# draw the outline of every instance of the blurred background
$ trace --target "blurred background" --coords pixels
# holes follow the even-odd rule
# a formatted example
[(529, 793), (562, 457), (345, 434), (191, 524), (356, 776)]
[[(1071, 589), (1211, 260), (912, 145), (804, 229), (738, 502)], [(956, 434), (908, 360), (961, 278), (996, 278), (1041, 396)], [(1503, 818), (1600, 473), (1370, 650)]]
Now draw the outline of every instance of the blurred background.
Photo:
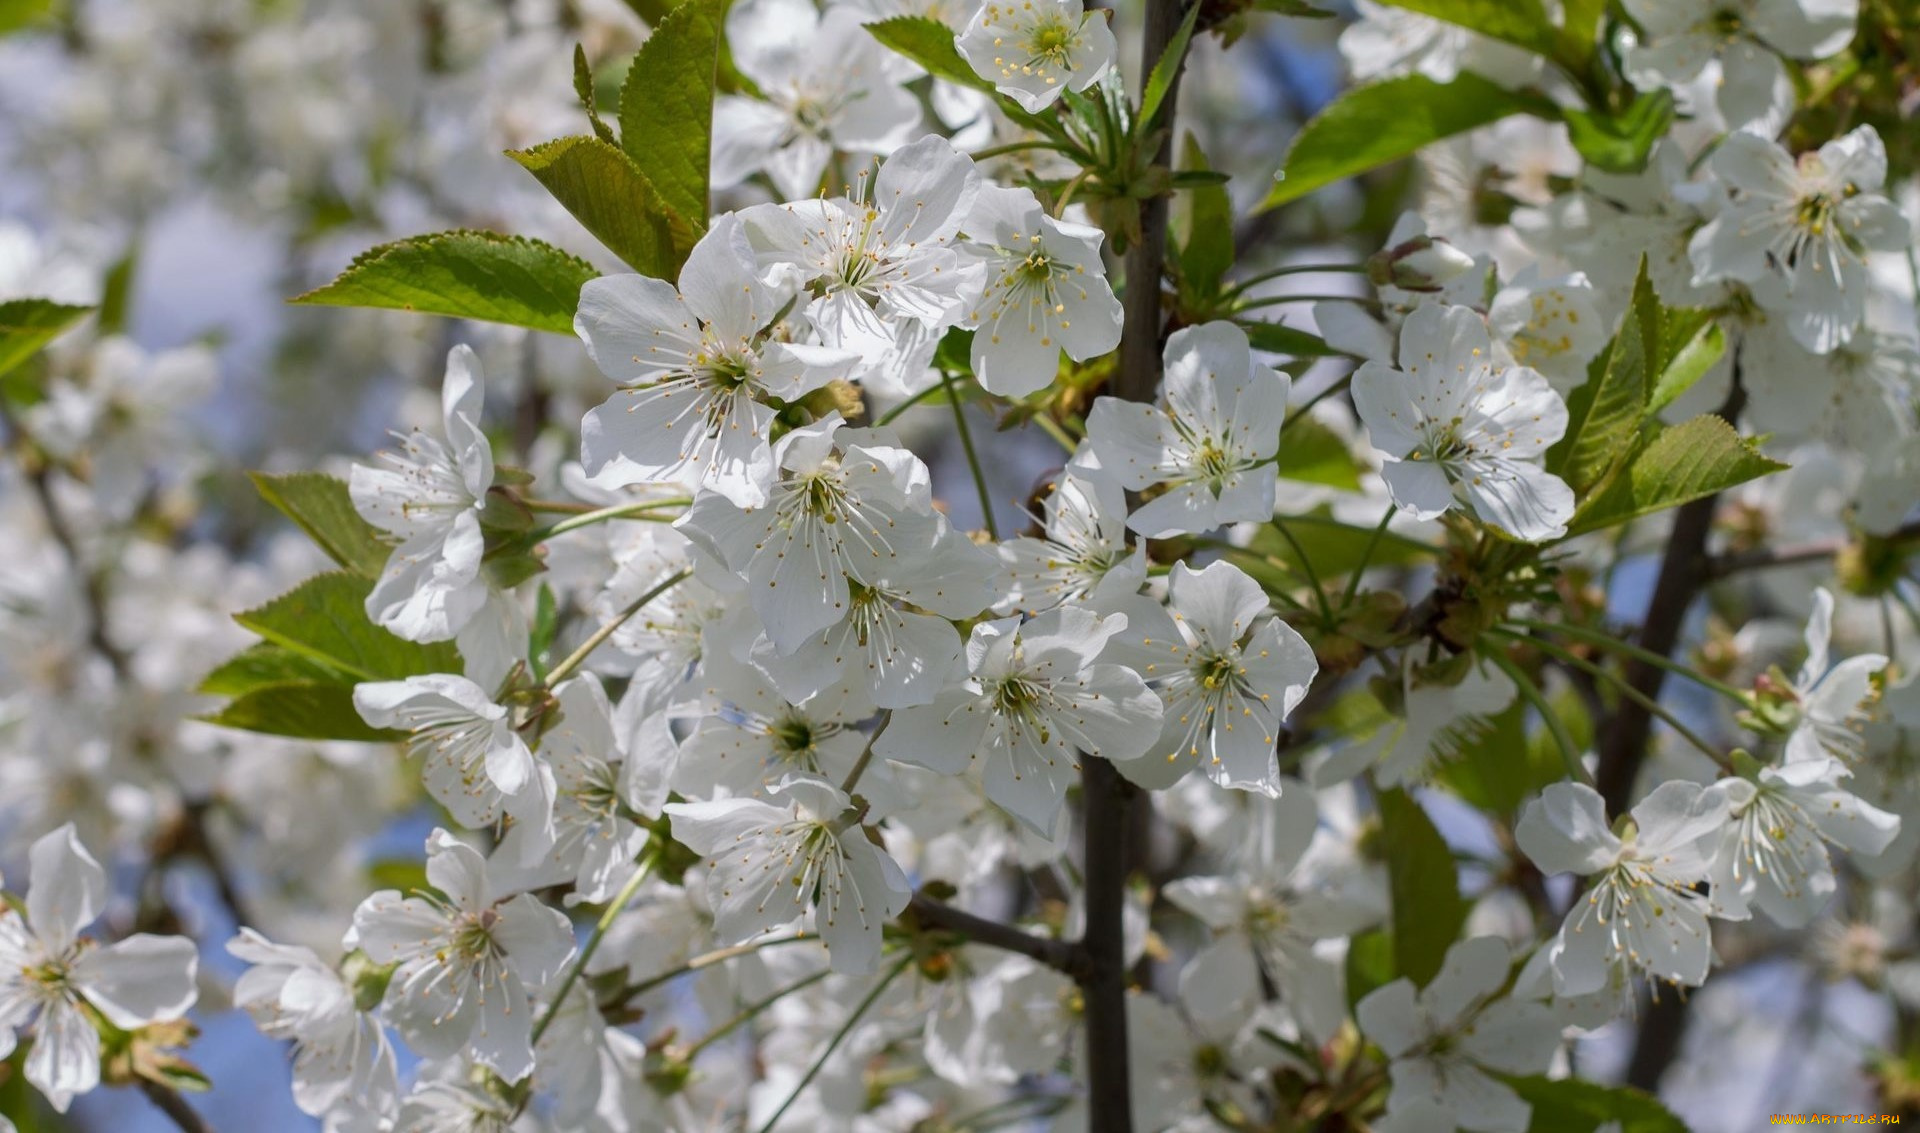
[[(178, 546), (205, 544), (257, 569), (259, 595), (238, 594), (216, 573), (198, 610), (214, 620), (312, 569), (243, 475), (249, 469), (336, 468), (433, 412), (447, 347), (465, 341), (482, 353), (491, 415), (516, 448), (547, 446), (549, 464), (574, 455), (541, 422), (573, 419), (604, 396), (605, 383), (575, 340), (409, 314), (288, 305), (288, 299), (332, 279), (358, 252), (397, 237), (464, 226), (541, 237), (615, 270), (617, 265), (504, 151), (584, 129), (572, 82), (572, 46), (582, 44), (600, 82), (617, 84), (659, 0), (0, 0), (0, 300), (30, 294), (101, 307), (95, 338), (120, 338), (128, 411), (147, 398), (190, 398), (160, 438), (181, 476), (158, 490), (180, 496), (166, 538)], [(1675, 1110), (1701, 1131), (1752, 1129), (1778, 1111), (1864, 1111), (1874, 1103), (1862, 1066), (1894, 1031), (1886, 1001), (1854, 984), (1829, 982), (1777, 941), (1735, 964), (1645, 1040), (1627, 1023), (1598, 1034), (1577, 1052), (1583, 1075), (1619, 1081), (1635, 1054)], [(1379, 247), (1400, 211), (1419, 202), (1439, 232), (1470, 241), (1490, 195), (1524, 204), (1575, 163), (1557, 127), (1535, 122), (1515, 133), (1316, 195), (1297, 206), (1249, 221), (1237, 236), (1251, 263), (1350, 261)], [(1329, 0), (1330, 19), (1251, 18), (1230, 54), (1210, 40), (1195, 49), (1180, 115), (1245, 204), (1263, 197), (1295, 128), (1352, 79), (1337, 43), (1353, 7)], [(286, 1050), (203, 992), (203, 1034), (190, 1053), (218, 1087), (196, 1103), (220, 1130), (311, 1129), (287, 1095)], [(135, 1094), (100, 1090), (48, 1129), (144, 1132), (171, 1128)], [(167, 876), (207, 941), (231, 935), (208, 878), (185, 870)], [(995, 498), (1019, 500), (1048, 465), (1044, 451), (993, 465)], [(936, 413), (902, 419), (940, 481), (955, 458)], [(423, 826), (414, 818), (376, 832), (369, 852), (416, 853)], [(1611, 599), (1628, 622), (1645, 601), (1646, 572), (1627, 569)], [(1352, 277), (1290, 279), (1302, 292), (1355, 286)], [(232, 979), (234, 962), (209, 950), (210, 985)], [(1134, 18), (1124, 4), (1115, 19), (1129, 61)], [(971, 494), (955, 492), (955, 519), (970, 524)], [(154, 375), (185, 370), (197, 380), (169, 384)], [(55, 352), (53, 366), (99, 365)], [(1325, 378), (1300, 372), (1299, 397)], [(11, 877), (20, 855), (9, 842), (4, 862)]]

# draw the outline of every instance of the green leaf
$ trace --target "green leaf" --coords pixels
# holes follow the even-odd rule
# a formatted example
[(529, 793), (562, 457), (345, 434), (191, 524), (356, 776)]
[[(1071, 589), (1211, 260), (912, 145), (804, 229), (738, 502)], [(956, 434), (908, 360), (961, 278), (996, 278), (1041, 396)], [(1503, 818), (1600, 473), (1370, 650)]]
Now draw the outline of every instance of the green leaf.
[(267, 734), (299, 738), (377, 742), (397, 740), (403, 733), (374, 728), (366, 724), (353, 705), (353, 685), (308, 683), (267, 686), (240, 696), (218, 710), (197, 718), (216, 725)]
[(1372, 992), (1397, 978), (1398, 974), (1394, 965), (1394, 951), (1391, 933), (1384, 929), (1376, 929), (1356, 934), (1351, 938), (1345, 964), (1347, 1001), (1350, 1009)]
[(658, 20), (635, 58), (622, 91), (620, 106), (621, 145), (667, 205), (702, 231), (706, 226), (709, 203), (709, 177), (713, 106), (720, 51), (721, 21), (727, 0), (684, 0)]
[(551, 661), (555, 659), (550, 656), (558, 626), (557, 606), (554, 593), (550, 586), (543, 582), (537, 593), (535, 615), (531, 623), (529, 634), (528, 659), (536, 679), (544, 681)]
[(373, 584), (371, 579), (343, 572), (332, 572), (312, 577), (288, 593), (259, 608), (234, 615), (235, 621), (275, 644), (347, 674), (355, 681), (393, 680), (421, 674), (461, 672), (460, 657), (451, 643), (420, 644), (403, 640), (369, 621), (364, 606)]
[[(1436, 775), (1441, 784), (1471, 805), (1510, 820), (1516, 816), (1521, 806), (1547, 785), (1564, 778), (1567, 771), (1559, 753), (1545, 729), (1536, 725), (1530, 734), (1528, 727), (1531, 718), (1525, 701), (1518, 698), (1512, 706), (1491, 718), (1488, 726), (1458, 746), (1459, 758), (1444, 764)], [(1577, 745), (1584, 745), (1591, 739), (1586, 714), (1576, 694), (1569, 692), (1552, 705)]]
[(1675, 103), (1670, 91), (1661, 90), (1640, 94), (1623, 113), (1616, 115), (1564, 107), (1562, 111), (1573, 147), (1595, 168), (1618, 174), (1637, 173), (1644, 169), (1654, 144), (1665, 135), (1675, 116)]
[(1544, 55), (1552, 55), (1556, 30), (1539, 0), (1383, 0), (1389, 5), (1429, 16), (1523, 48)]
[(1624, 471), (1582, 504), (1569, 524), (1569, 536), (1601, 529), (1702, 498), (1789, 467), (1764, 455), (1722, 418), (1710, 414), (1696, 417), (1680, 425), (1660, 430), (1650, 443), (1632, 457)]
[(1658, 351), (1660, 310), (1642, 257), (1629, 308), (1610, 345), (1589, 368), (1589, 378), (1568, 397), (1568, 426), (1561, 440), (1548, 451), (1545, 468), (1566, 481), (1582, 498), (1633, 447), (1651, 393), (1649, 346)]
[(1686, 1133), (1688, 1126), (1656, 1099), (1631, 1087), (1612, 1087), (1572, 1078), (1555, 1080), (1537, 1076), (1505, 1078), (1507, 1082), (1532, 1108), (1528, 1133), (1592, 1133), (1605, 1123), (1618, 1122), (1620, 1133)]
[(1252, 7), (1256, 10), (1292, 17), (1309, 18), (1333, 18), (1334, 12), (1314, 7), (1303, 0), (1254, 0)]
[(1301, 417), (1294, 420), (1285, 432), (1277, 454), (1276, 473), (1284, 479), (1320, 484), (1355, 491), (1361, 490), (1360, 467), (1355, 460), (1350, 445), (1330, 428), (1312, 417)]
[(86, 306), (67, 305), (40, 298), (27, 298), (0, 302), (0, 376), (7, 374), (38, 352), (93, 308)]
[[(1175, 227), (1179, 252), (1179, 284), (1183, 295), (1195, 300), (1207, 300), (1219, 295), (1222, 277), (1234, 265), (1233, 212), (1231, 200), (1224, 183), (1195, 186), (1177, 199)], [(1207, 171), (1210, 167), (1207, 158), (1195, 138), (1190, 133), (1184, 140), (1182, 163), (1186, 171)]]
[(376, 529), (361, 517), (353, 505), (346, 482), (320, 473), (269, 474), (256, 472), (248, 475), (264, 499), (300, 527), (335, 562), (353, 572), (371, 579), (380, 576), (392, 551)]
[(306, 656), (262, 640), (256, 643), (216, 668), (203, 679), (195, 691), (204, 695), (234, 697), (275, 685), (353, 683), (351, 677)]
[(1297, 199), (1327, 185), (1409, 156), (1429, 144), (1522, 112), (1557, 119), (1558, 108), (1537, 94), (1509, 91), (1477, 75), (1464, 71), (1453, 82), (1442, 84), (1416, 74), (1353, 88), (1306, 124), (1292, 143), (1282, 173), (1261, 207), (1271, 208)]
[(1150, 73), (1142, 98), (1140, 111), (1136, 121), (1137, 130), (1143, 131), (1154, 128), (1156, 116), (1184, 63), (1186, 54), (1202, 5), (1198, 3), (1191, 3), (1184, 18)]
[(1401, 789), (1380, 790), (1377, 797), (1392, 901), (1393, 947), (1396, 971), (1423, 988), (1438, 972), (1448, 947), (1456, 940), (1469, 910), (1459, 894), (1457, 873), (1451, 851), (1419, 803)]
[(1239, 324), (1247, 334), (1251, 345), (1256, 349), (1298, 357), (1321, 357), (1338, 356), (1342, 353), (1317, 335), (1281, 324), (1261, 322), (1244, 322)]
[(1727, 347), (1723, 329), (1702, 310), (1668, 308), (1669, 314), (1684, 316), (1671, 319), (1663, 330), (1663, 355), (1665, 362), (1656, 379), (1647, 408), (1650, 415), (1657, 413), (1683, 395), (1721, 360)]
[(398, 309), (506, 324), (570, 335), (581, 286), (599, 274), (588, 262), (536, 240), (475, 230), (457, 230), (405, 239), (363, 252), (335, 281), (291, 300), (297, 304)]
[(56, 0), (0, 0), (0, 36), (37, 26), (51, 25), (57, 8)]
[(572, 136), (544, 143), (527, 150), (508, 151), (508, 156), (530, 172), (583, 226), (625, 262), (643, 274), (670, 281), (676, 279), (679, 267), (698, 236), (691, 221), (666, 203), (649, 179), (621, 149), (593, 136)]
[(612, 131), (600, 117), (597, 108), (593, 73), (586, 56), (583, 45), (576, 43), (573, 61), (573, 79), (575, 92), (583, 106), (596, 136), (610, 143), (614, 143), (616, 139)]
[(128, 326), (128, 316), (137, 262), (136, 251), (131, 249), (111, 266), (104, 277), (98, 322), (99, 332), (103, 335), (121, 334)]
[(921, 66), (931, 75), (964, 86), (990, 93), (997, 93), (993, 83), (979, 75), (957, 50), (953, 30), (941, 22), (922, 16), (901, 16), (865, 25), (868, 31), (884, 45)]

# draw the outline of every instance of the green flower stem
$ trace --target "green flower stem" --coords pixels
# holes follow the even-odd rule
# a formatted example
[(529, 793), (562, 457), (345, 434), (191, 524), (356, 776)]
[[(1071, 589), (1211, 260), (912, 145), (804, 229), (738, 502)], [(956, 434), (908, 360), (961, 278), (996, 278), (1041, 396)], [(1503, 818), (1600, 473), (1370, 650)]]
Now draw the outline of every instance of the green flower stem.
[(1548, 623), (1530, 619), (1511, 618), (1508, 623), (1539, 632), (1559, 634), (1599, 647), (1611, 650), (1666, 670), (1722, 695), (1744, 707), (1752, 705), (1750, 695), (1698, 672), (1672, 659), (1600, 631), (1564, 623)]
[(1512, 680), (1523, 696), (1540, 715), (1561, 756), (1571, 778), (1588, 786), (1594, 785), (1592, 777), (1581, 760), (1578, 746), (1567, 731), (1563, 722), (1538, 685), (1504, 651), (1496, 649), (1482, 653)]
[(783, 1102), (759, 1128), (759, 1133), (771, 1133), (781, 1118), (817, 1076), (828, 1060), (884, 991), (912, 962), (913, 956), (909, 954), (894, 965), (874, 986), (855, 1008)]
[(1491, 632), (1535, 647), (1599, 679), (1610, 682), (1625, 697), (1653, 716), (1659, 718), (1690, 744), (1724, 768), (1729, 767), (1726, 755), (1711, 745), (1654, 699), (1633, 686), (1619, 675), (1542, 638), (1496, 627)]
[(1000, 537), (993, 514), (992, 500), (965, 416), (965, 409), (954, 389), (952, 375), (942, 372), (941, 381), (946, 390), (953, 409), (958, 435), (977, 491), (986, 529), (991, 537), (997, 541)]
[(1363, 575), (1368, 568), (1382, 536), (1397, 510), (1397, 505), (1390, 504), (1379, 522), (1373, 530), (1365, 547), (1361, 560), (1352, 571), (1341, 602), (1341, 609), (1343, 613), (1354, 601)]
[(658, 864), (664, 849), (656, 835), (641, 858), (634, 874), (605, 909), (574, 962), (569, 968), (544, 1013), (531, 1032), (531, 1044), (537, 1045), (557, 1016), (567, 995), (582, 973), (616, 919), (631, 901)]
[(799, 980), (747, 1006), (729, 1020), (699, 1040), (686, 1050), (682, 1056), (689, 1063), (708, 1047), (748, 1022), (781, 999), (822, 980), (831, 974), (831, 969), (827, 968)]
[(1368, 268), (1363, 264), (1304, 264), (1286, 266), (1261, 273), (1236, 283), (1224, 294), (1223, 299), (1232, 299), (1261, 283), (1287, 276), (1306, 274), (1339, 273), (1365, 274)]
[(601, 627), (571, 654), (550, 670), (544, 683), (551, 689), (580, 666), (599, 646), (603, 644), (628, 620), (649, 602), (689, 577), (693, 571), (689, 566), (664, 580), (623, 609), (616, 617)]

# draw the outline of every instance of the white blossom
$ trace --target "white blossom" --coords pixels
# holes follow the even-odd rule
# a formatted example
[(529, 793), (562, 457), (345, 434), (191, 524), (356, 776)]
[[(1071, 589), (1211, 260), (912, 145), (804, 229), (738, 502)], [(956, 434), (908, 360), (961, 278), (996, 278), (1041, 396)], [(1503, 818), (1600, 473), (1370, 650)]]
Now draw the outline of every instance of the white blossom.
[(357, 1007), (354, 989), (307, 947), (273, 943), (255, 931), (243, 928), (240, 935), (227, 944), (229, 953), (251, 965), (235, 984), (234, 1003), (252, 1016), (264, 1035), (294, 1042), (293, 1097), (300, 1110), (314, 1116), (349, 1115), (356, 1119), (377, 1121), (389, 1115), (399, 1104), (395, 1055), (381, 1023)]
[(1887, 157), (1879, 136), (1871, 127), (1863, 126), (1796, 158), (1776, 143), (1751, 133), (1735, 132), (1714, 152), (1710, 165), (1727, 192), (1718, 214), (1694, 235), (1690, 245), (1695, 285), (1726, 280), (1745, 284), (1761, 307), (1783, 318), (1790, 333), (1808, 352), (1827, 353), (1849, 342), (1865, 317), (1871, 285), (1867, 253), (1903, 250), (1909, 234), (1907, 220), (1881, 192), (1887, 173)]
[(90, 1092), (100, 1083), (100, 1036), (85, 1010), (95, 1010), (114, 1026), (127, 1031), (182, 1018), (197, 1000), (197, 953), (192, 942), (184, 937), (137, 934), (103, 945), (79, 936), (102, 914), (108, 893), (106, 873), (80, 843), (72, 825), (62, 825), (32, 845), (24, 914), (10, 904), (0, 906), (0, 1053), (12, 1053), (18, 1030), (32, 1023), (34, 1038), (24, 1064), (25, 1077), (63, 1114), (76, 1096)]
[(560, 973), (574, 949), (568, 918), (526, 892), (498, 902), (485, 862), (475, 850), (437, 829), (427, 841), (426, 875), (436, 892), (405, 898), (396, 890), (381, 890), (367, 897), (355, 912), (351, 941), (378, 964), (397, 964), (385, 996), (383, 1012), (415, 1052), (430, 1058), (449, 1058), (463, 1053), (515, 1083), (534, 1069), (532, 994)]
[(1204, 533), (1230, 521), (1269, 521), (1274, 511), (1276, 476), (1268, 466), (1278, 450), (1290, 387), (1289, 379), (1253, 358), (1245, 332), (1231, 323), (1213, 322), (1176, 331), (1167, 341), (1161, 401), (1153, 404), (1137, 404), (1110, 397), (1099, 398), (1088, 418), (1088, 445), (1079, 461), (1113, 476), (1125, 489), (1137, 491), (1163, 485), (1167, 490), (1133, 511), (1126, 525), (1147, 538)]
[(1544, 1005), (1499, 996), (1510, 975), (1508, 944), (1496, 937), (1480, 936), (1451, 945), (1437, 975), (1421, 990), (1404, 976), (1370, 993), (1355, 1009), (1362, 1030), (1392, 1058), (1389, 1114), (1430, 1104), (1449, 1114), (1458, 1127), (1483, 1133), (1521, 1133), (1529, 1127), (1532, 1107), (1496, 1076), (1544, 1073), (1557, 1047), (1561, 1025)]
[(1102, 230), (1049, 217), (1031, 190), (982, 185), (967, 219), (963, 252), (983, 274), (962, 324), (975, 330), (971, 348), (972, 368), (983, 389), (1013, 399), (1044, 389), (1054, 381), (1062, 350), (1075, 361), (1085, 361), (1116, 348), (1121, 337), (1122, 309), (1105, 277), (1101, 255)]
[(382, 468), (354, 465), (350, 483), (353, 503), (362, 518), (400, 541), (366, 602), (368, 617), (398, 635), (413, 641), (450, 641), (485, 605), (489, 587), (481, 572), (485, 543), (479, 519), (495, 474), (492, 451), (479, 421), (486, 391), (478, 360), (471, 348), (461, 345), (449, 353), (442, 395), (442, 436), (436, 437), (417, 430), (401, 438), (401, 452), (381, 454)]
[(1754, 778), (1732, 778), (1722, 781), (1733, 817), (1717, 853), (1713, 893), (1718, 916), (1742, 920), (1756, 906), (1784, 927), (1804, 926), (1824, 909), (1838, 888), (1827, 847), (1829, 843), (1871, 858), (1887, 848), (1899, 831), (1900, 818), (1866, 803), (1840, 784), (1849, 774), (1838, 759), (1820, 758), (1760, 768)]
[(1095, 661), (1105, 646), (1127, 623), (1122, 614), (1102, 618), (1085, 609), (1063, 606), (1022, 623), (1017, 617), (983, 622), (974, 627), (966, 649), (969, 678), (926, 705), (898, 710), (874, 744), (876, 754), (952, 776), (980, 761), (987, 796), (1044, 838), (1049, 835), (1081, 754), (1120, 762), (1143, 754), (1160, 732), (1161, 704), (1136, 673), (1122, 666)]
[(714, 491), (743, 508), (763, 504), (774, 475), (770, 430), (776, 412), (770, 400), (791, 401), (853, 370), (852, 353), (768, 338), (795, 298), (794, 288), (763, 281), (741, 219), (720, 217), (690, 253), (677, 288), (643, 275), (602, 276), (583, 286), (574, 327), (604, 374), (628, 387), (585, 416), (581, 426), (582, 464), (598, 483), (611, 486), (671, 480)]
[(1082, 0), (988, 0), (974, 15), (954, 44), (976, 73), (1031, 113), (1047, 108), (1067, 90), (1083, 91), (1102, 78), (1114, 61), (1116, 46), (1104, 9), (1085, 10)]
[(1662, 784), (1630, 811), (1634, 829), (1623, 836), (1608, 828), (1601, 796), (1590, 786), (1569, 782), (1553, 783), (1525, 807), (1514, 832), (1520, 848), (1545, 874), (1573, 873), (1593, 878), (1568, 913), (1548, 951), (1554, 992), (1566, 998), (1607, 991), (1630, 995), (1630, 977), (1643, 972), (1650, 978), (1695, 987), (1705, 981), (1712, 957), (1708, 923), (1709, 897), (1694, 887), (1709, 880), (1718, 840), (1729, 818), (1726, 793), (1676, 779)]
[(1110, 647), (1108, 659), (1124, 661), (1148, 681), (1163, 703), (1163, 732), (1142, 758), (1116, 764), (1137, 785), (1155, 789), (1169, 786), (1197, 766), (1219, 786), (1277, 795), (1281, 782), (1277, 753), (1282, 723), (1304, 696), (1319, 668), (1311, 648), (1295, 630), (1269, 614), (1268, 596), (1245, 572), (1228, 562), (1215, 562), (1196, 572), (1183, 563), (1173, 565), (1166, 607), (1142, 598), (1120, 606), (1129, 622)]
[(881, 926), (904, 909), (913, 892), (904, 874), (890, 856), (868, 841), (846, 794), (821, 780), (792, 776), (775, 786), (776, 802), (739, 798), (668, 805), (676, 838), (697, 852), (713, 857), (710, 888), (715, 905), (716, 933), (727, 941), (739, 941), (793, 921), (812, 908), (814, 928), (827, 946), (834, 971), (856, 974), (874, 969), (881, 951)]
[(1354, 403), (1374, 445), (1388, 458), (1382, 472), (1396, 504), (1423, 519), (1435, 518), (1463, 502), (1478, 518), (1523, 541), (1538, 542), (1564, 535), (1575, 502), (1570, 488), (1540, 465), (1549, 447), (1564, 434), (1568, 418), (1565, 404), (1540, 373), (1522, 366), (1499, 366), (1484, 322), (1471, 309), (1429, 306), (1410, 314), (1400, 333), (1398, 368), (1376, 361), (1366, 362), (1353, 376)]

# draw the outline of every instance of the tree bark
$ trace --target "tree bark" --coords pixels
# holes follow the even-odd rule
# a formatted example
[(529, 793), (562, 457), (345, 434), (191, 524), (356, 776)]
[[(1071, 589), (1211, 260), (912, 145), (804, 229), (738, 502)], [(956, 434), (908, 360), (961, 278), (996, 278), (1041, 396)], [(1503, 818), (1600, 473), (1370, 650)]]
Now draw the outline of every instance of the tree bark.
[[(1123, 914), (1135, 788), (1102, 758), (1083, 759), (1083, 807), (1085, 928), (1074, 967), (1084, 1004), (1085, 1054), (1089, 1128), (1100, 1133), (1133, 1133), (1131, 1098)], [(1124, 253), (1123, 333), (1112, 394), (1133, 401), (1153, 401), (1161, 378), (1162, 324), (1161, 282), (1165, 263), (1169, 201), (1165, 195), (1143, 199), (1139, 207), (1140, 237)], [(1142, 84), (1165, 52), (1186, 14), (1182, 0), (1146, 0), (1140, 73)], [(1162, 114), (1167, 127), (1153, 162), (1163, 166), (1171, 164), (1174, 115), (1180, 75), (1176, 73), (1164, 99)]]

